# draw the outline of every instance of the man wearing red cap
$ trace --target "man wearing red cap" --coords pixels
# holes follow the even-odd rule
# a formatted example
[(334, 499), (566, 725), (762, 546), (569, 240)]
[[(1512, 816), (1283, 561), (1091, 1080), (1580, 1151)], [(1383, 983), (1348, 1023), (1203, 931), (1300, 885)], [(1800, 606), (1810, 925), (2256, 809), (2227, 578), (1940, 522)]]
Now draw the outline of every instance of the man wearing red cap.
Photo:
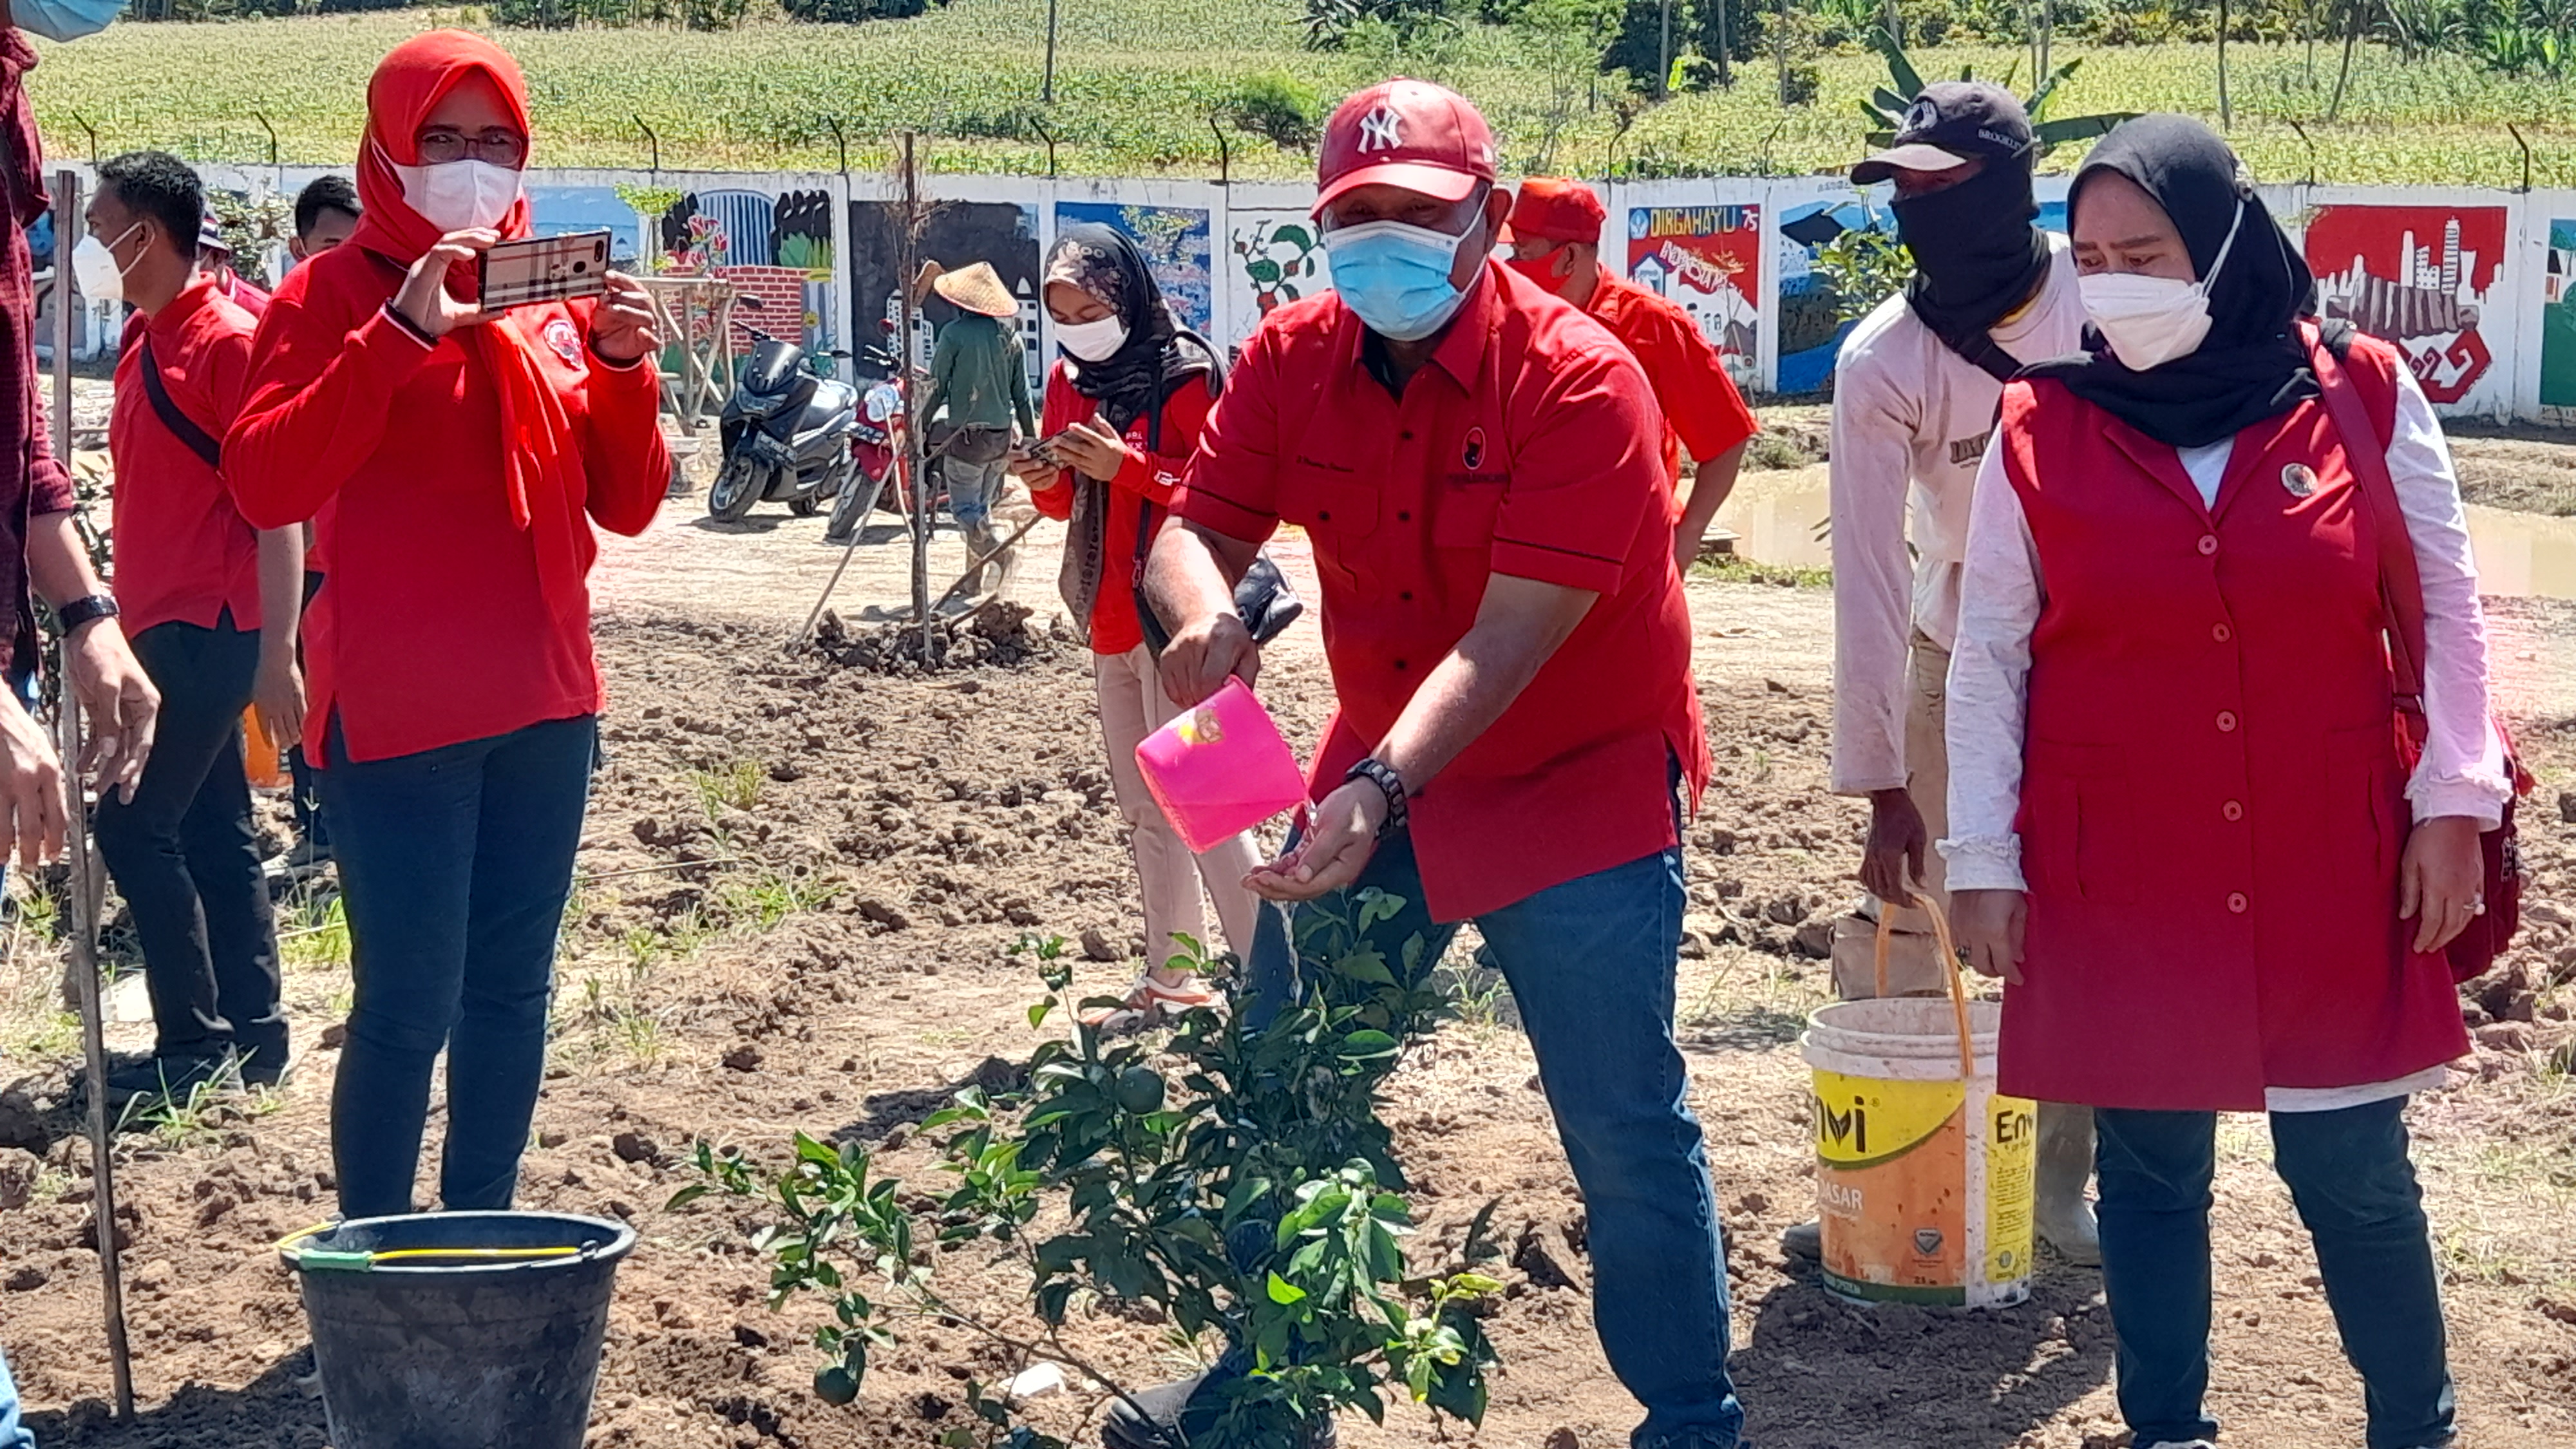
[[(1727, 1297), (1711, 1180), (1671, 1028), (1683, 887), (1677, 826), (1708, 773), (1657, 411), (1645, 374), (1607, 328), (1488, 256), (1506, 212), (1487, 123), (1465, 99), (1429, 83), (1397, 79), (1349, 98), (1332, 118), (1321, 150), (1319, 220), (1336, 290), (1275, 310), (1249, 341), (1149, 561), (1149, 595), (1175, 636), (1161, 663), (1166, 692), (1186, 706), (1260, 667), (1232, 589), (1283, 519), (1307, 530), (1321, 578), (1324, 639), (1339, 704), (1310, 776), (1315, 808), (1282, 856), (1247, 881), (1264, 898), (1242, 1006), (1253, 1021), (1316, 989), (1289, 946), (1329, 918), (1361, 918), (1353, 894), (1377, 889), (1402, 909), (1362, 932), (1390, 963), (1429, 972), (1463, 921), (1473, 919), (1516, 995), (1589, 1217), (1596, 1323), (1612, 1367), (1647, 1410), (1638, 1449), (1735, 1449), (1743, 1418), (1728, 1371)], [(1155, 1421), (1181, 1431), (1226, 1400), (1197, 1384), (1155, 1404)], [(1111, 1449), (1169, 1443), (1173, 1437), (1112, 1414)]]
[(1681, 455), (1686, 447), (1695, 465), (1673, 534), (1676, 563), (1686, 571), (1696, 558), (1707, 527), (1734, 486), (1746, 445), (1760, 428), (1713, 347), (1686, 311), (1662, 296), (1610, 273), (1598, 257), (1606, 209), (1595, 191), (1581, 182), (1559, 178), (1531, 178), (1522, 184), (1509, 217), (1513, 269), (1594, 316), (1629, 348), (1645, 371), (1665, 418), (1665, 463), (1679, 492)]

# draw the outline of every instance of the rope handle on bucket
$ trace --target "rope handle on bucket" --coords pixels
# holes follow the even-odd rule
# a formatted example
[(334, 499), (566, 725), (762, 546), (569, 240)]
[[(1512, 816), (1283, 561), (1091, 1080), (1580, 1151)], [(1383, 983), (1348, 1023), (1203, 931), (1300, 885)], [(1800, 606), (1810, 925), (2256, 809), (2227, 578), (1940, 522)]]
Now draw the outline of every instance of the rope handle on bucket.
[[(1959, 1055), (1960, 1079), (1964, 1084), (1974, 1078), (1974, 1051), (1965, 983), (1953, 937), (1942, 907), (1926, 892), (1909, 888), (1915, 905), (1929, 917), (1946, 973), (1955, 1022)], [(1876, 926), (1874, 957), (1877, 997), (1885, 1000), (1889, 984), (1889, 962), (1893, 930), (1893, 911), (1887, 903), (1882, 903)]]
[(279, 1253), (293, 1252), (296, 1268), (365, 1271), (379, 1263), (431, 1259), (503, 1260), (544, 1259), (581, 1256), (593, 1250), (597, 1244), (569, 1247), (500, 1248), (422, 1248), (369, 1251), (364, 1250), (296, 1249), (296, 1244), (339, 1225), (325, 1221), (295, 1232), (273, 1245)]

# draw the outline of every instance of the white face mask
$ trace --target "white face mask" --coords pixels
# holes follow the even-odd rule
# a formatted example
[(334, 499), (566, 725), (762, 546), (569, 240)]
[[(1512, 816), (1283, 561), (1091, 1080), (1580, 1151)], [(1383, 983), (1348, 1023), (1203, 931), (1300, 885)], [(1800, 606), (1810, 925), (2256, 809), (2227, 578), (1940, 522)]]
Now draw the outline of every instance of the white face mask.
[(1121, 319), (1114, 315), (1090, 322), (1075, 324), (1056, 323), (1055, 339), (1073, 358), (1088, 362), (1103, 362), (1117, 353), (1127, 340), (1128, 330)]
[(470, 158), (436, 165), (393, 167), (403, 183), (405, 201), (424, 219), (444, 233), (473, 229), (496, 229), (522, 196), (522, 174), (517, 170)]
[(2196, 282), (2132, 273), (2094, 273), (2079, 278), (2079, 292), (2087, 313), (2119, 362), (2132, 371), (2143, 372), (2196, 351), (2213, 327), (2208, 301), (2211, 282), (2225, 265), (2243, 220), (2244, 206), (2240, 200), (2228, 234), (2206, 277)]
[(114, 247), (122, 245), (139, 231), (141, 224), (137, 223), (113, 243), (102, 243), (94, 235), (84, 234), (72, 251), (71, 266), (76, 287), (81, 295), (94, 301), (115, 302), (124, 300), (124, 267), (115, 258)]

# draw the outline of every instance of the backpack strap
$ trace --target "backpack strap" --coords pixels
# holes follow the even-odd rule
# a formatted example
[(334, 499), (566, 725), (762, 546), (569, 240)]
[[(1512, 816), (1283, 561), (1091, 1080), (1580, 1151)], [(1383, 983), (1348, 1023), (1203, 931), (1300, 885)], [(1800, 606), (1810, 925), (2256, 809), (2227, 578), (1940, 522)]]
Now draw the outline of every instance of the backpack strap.
[(179, 409), (167, 390), (147, 334), (139, 344), (139, 364), (145, 390), (152, 409), (165, 428), (212, 469), (221, 469), (221, 444)]
[(2384, 614), (2389, 623), (2390, 660), (2394, 689), (2402, 708), (2421, 714), (2426, 633), (2422, 586), (2414, 551), (2386, 457), (2386, 443), (2369, 414), (2353, 376), (2331, 346), (2320, 345), (2313, 326), (2305, 329), (2321, 396), (2375, 523), (2380, 552), (2379, 580)]
[(1963, 346), (1955, 346), (1953, 350), (1961, 357), (2004, 384), (2014, 381), (2024, 365), (2008, 353), (1995, 341), (1990, 332), (1981, 330)]

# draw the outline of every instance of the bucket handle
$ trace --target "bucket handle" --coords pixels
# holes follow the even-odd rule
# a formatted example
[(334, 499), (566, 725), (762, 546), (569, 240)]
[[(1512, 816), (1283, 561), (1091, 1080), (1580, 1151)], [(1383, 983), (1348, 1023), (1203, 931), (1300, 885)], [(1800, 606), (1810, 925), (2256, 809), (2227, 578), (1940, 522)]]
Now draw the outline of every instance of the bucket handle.
[[(1955, 1023), (1961, 1082), (1973, 1080), (1975, 1059), (1966, 988), (1952, 934), (1942, 907), (1928, 893), (1908, 887), (1914, 904), (1929, 917), (1939, 950), (1939, 956), (1945, 968)], [(1888, 995), (1890, 954), (1893, 930), (1893, 911), (1883, 902), (1876, 923), (1874, 961), (1877, 995), (1882, 1000)]]

